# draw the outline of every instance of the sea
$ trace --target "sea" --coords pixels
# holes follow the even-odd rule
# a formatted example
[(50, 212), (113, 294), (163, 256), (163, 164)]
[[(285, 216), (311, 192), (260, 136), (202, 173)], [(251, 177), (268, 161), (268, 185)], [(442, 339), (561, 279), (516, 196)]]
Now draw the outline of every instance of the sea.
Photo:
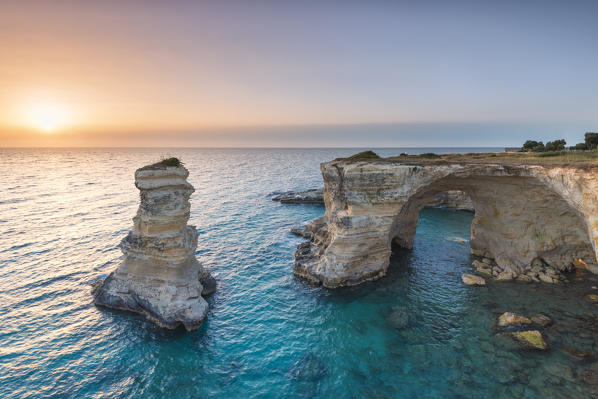
[[(468, 243), (473, 213), (426, 207), (420, 214), (414, 246), (411, 250), (394, 248), (387, 277), (357, 286), (332, 290), (312, 285), (292, 275), (294, 250), (302, 240), (288, 231), (324, 214), (324, 206), (283, 204), (270, 200), (274, 193), (323, 187), (319, 163), (355, 153), (364, 149), (152, 149), (0, 149), (0, 398), (507, 398), (598, 398), (598, 306), (584, 299), (588, 293), (596, 292), (597, 277), (579, 272), (568, 276), (569, 284), (557, 285), (489, 281), (487, 287), (470, 287), (461, 283), (461, 274), (473, 271)], [(198, 227), (199, 241), (196, 256), (219, 282), (217, 292), (208, 299), (210, 311), (201, 329), (191, 332), (161, 329), (137, 314), (95, 307), (89, 285), (113, 271), (121, 260), (120, 241), (131, 228), (140, 198), (134, 183), (134, 170), (169, 156), (179, 157), (190, 171), (189, 182), (194, 186), (189, 223)], [(506, 311), (528, 316), (542, 311), (552, 319), (552, 325), (540, 328), (550, 347), (545, 351), (522, 350), (496, 328), (497, 316)], [(502, 151), (494, 148), (374, 148), (383, 157), (402, 153)]]

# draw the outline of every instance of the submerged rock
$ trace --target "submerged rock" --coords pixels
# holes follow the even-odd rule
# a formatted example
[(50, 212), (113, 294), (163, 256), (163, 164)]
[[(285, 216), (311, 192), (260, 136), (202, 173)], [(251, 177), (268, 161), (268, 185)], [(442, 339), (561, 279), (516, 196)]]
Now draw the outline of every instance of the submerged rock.
[(564, 364), (558, 363), (549, 362), (545, 362), (543, 365), (544, 370), (549, 374), (563, 379), (569, 382), (574, 382), (575, 378), (573, 370), (570, 366)]
[(564, 346), (561, 351), (570, 357), (576, 360), (583, 361), (591, 361), (596, 360), (596, 355), (592, 352), (572, 347), (568, 346)]
[(328, 371), (324, 363), (313, 353), (308, 353), (295, 362), (289, 370), (289, 375), (293, 378), (302, 381), (309, 381), (311, 382), (319, 380), (328, 374)]
[(516, 340), (525, 347), (530, 349), (545, 350), (549, 347), (548, 346), (540, 332), (536, 330), (531, 330), (529, 331), (524, 331), (508, 333)]
[(394, 328), (398, 330), (402, 330), (408, 327), (410, 320), (409, 314), (407, 308), (402, 306), (395, 306), (391, 308), (390, 313), (387, 318), (390, 325)]
[(468, 273), (461, 275), (461, 278), (464, 284), (468, 285), (485, 286), (486, 282), (484, 278), (471, 274), (466, 274)]
[(504, 327), (512, 325), (521, 324), (530, 324), (533, 322), (529, 318), (522, 316), (510, 312), (506, 312), (499, 316), (498, 321), (498, 327)]
[(586, 300), (593, 303), (598, 303), (598, 295), (596, 294), (587, 294), (585, 297)]
[(543, 313), (539, 313), (532, 315), (530, 318), (533, 323), (543, 327), (550, 325), (552, 323), (552, 319), (550, 317)]
[(195, 257), (198, 237), (195, 227), (187, 225), (190, 209), (189, 198), (194, 189), (186, 180), (189, 173), (183, 166), (159, 163), (138, 169), (135, 173), (135, 185), (140, 191), (140, 205), (136, 215), (133, 219), (134, 227), (119, 245), (125, 257), (116, 270), (105, 279), (94, 283), (92, 292), (95, 304), (112, 308), (136, 312), (144, 315), (159, 326), (172, 329), (182, 324), (189, 331), (200, 327), (208, 311), (208, 304), (201, 296), (213, 293), (216, 288), (216, 282)]
[(580, 376), (582, 381), (587, 384), (590, 385), (598, 385), (598, 372), (594, 370), (586, 370), (582, 372)]

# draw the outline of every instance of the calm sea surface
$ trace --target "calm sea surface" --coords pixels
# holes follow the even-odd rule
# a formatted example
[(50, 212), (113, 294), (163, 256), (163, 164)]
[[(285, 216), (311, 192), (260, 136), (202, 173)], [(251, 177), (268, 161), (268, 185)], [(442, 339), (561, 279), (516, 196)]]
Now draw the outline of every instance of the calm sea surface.
[[(88, 149), (30, 150), (2, 149), (0, 155), (0, 398), (168, 397), (173, 398), (282, 398), (305, 397), (336, 398), (483, 398), (518, 397), (541, 398), (583, 398), (598, 394), (590, 379), (598, 369), (590, 354), (582, 361), (566, 354), (565, 346), (597, 353), (598, 307), (582, 299), (598, 281), (594, 276), (571, 276), (572, 283), (564, 287), (541, 284), (491, 283), (485, 289), (463, 286), (460, 275), (471, 270), (468, 244), (453, 238), (468, 239), (472, 214), (431, 208), (422, 211), (413, 250), (396, 250), (387, 278), (352, 288), (329, 290), (311, 286), (292, 276), (293, 253), (300, 240), (288, 230), (323, 214), (324, 208), (312, 205), (285, 205), (269, 200), (272, 192), (322, 187), (319, 163), (357, 152), (353, 149), (290, 150), (204, 149)], [(219, 281), (218, 292), (208, 300), (211, 310), (202, 328), (193, 332), (161, 330), (139, 316), (95, 307), (91, 302), (89, 284), (115, 269), (121, 256), (118, 244), (129, 230), (139, 202), (133, 178), (134, 170), (163, 156), (179, 156), (190, 171), (189, 181), (195, 186), (190, 224), (196, 225), (200, 234), (197, 256)], [(554, 319), (554, 325), (543, 330), (551, 347), (547, 352), (520, 351), (496, 335), (495, 318), (506, 310), (530, 316), (542, 310)], [(405, 149), (379, 149), (381, 155), (397, 155)], [(440, 149), (413, 149), (406, 152), (444, 152)]]

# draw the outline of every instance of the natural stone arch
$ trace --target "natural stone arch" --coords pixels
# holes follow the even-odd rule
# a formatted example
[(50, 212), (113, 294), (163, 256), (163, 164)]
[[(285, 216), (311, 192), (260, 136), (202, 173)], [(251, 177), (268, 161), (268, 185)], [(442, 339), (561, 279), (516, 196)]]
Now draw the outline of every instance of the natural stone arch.
[(419, 212), (439, 191), (460, 190), (469, 194), (477, 212), (472, 227), (472, 254), (485, 258), (495, 269), (493, 274), (503, 280), (532, 274), (532, 268), (550, 269), (551, 276), (557, 277), (559, 272), (570, 268), (573, 261), (580, 258), (589, 263), (596, 263), (597, 216), (596, 209), (597, 177), (594, 168), (585, 169), (570, 167), (508, 166), (496, 164), (458, 164), (454, 163), (411, 165), (389, 161), (358, 161), (340, 160), (322, 164), (321, 169), (324, 176), (326, 215), (312, 226), (313, 236), (319, 238), (298, 248), (294, 273), (329, 287), (355, 284), (384, 276), (389, 263), (392, 239), (408, 249), (412, 245)]

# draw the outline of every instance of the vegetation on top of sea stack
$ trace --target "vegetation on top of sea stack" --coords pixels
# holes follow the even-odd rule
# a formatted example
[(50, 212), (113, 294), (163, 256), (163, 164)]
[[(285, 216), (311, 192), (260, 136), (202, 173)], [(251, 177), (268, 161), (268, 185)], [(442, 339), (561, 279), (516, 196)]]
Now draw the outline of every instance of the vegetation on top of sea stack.
[(183, 166), (183, 164), (181, 160), (175, 157), (172, 157), (168, 158), (164, 158), (158, 162), (145, 166), (141, 169), (145, 170), (146, 169), (162, 169), (166, 167), (179, 167)]
[(374, 152), (370, 150), (366, 151), (364, 151), (353, 155), (348, 158), (350, 159), (377, 159), (381, 158), (379, 155)]

